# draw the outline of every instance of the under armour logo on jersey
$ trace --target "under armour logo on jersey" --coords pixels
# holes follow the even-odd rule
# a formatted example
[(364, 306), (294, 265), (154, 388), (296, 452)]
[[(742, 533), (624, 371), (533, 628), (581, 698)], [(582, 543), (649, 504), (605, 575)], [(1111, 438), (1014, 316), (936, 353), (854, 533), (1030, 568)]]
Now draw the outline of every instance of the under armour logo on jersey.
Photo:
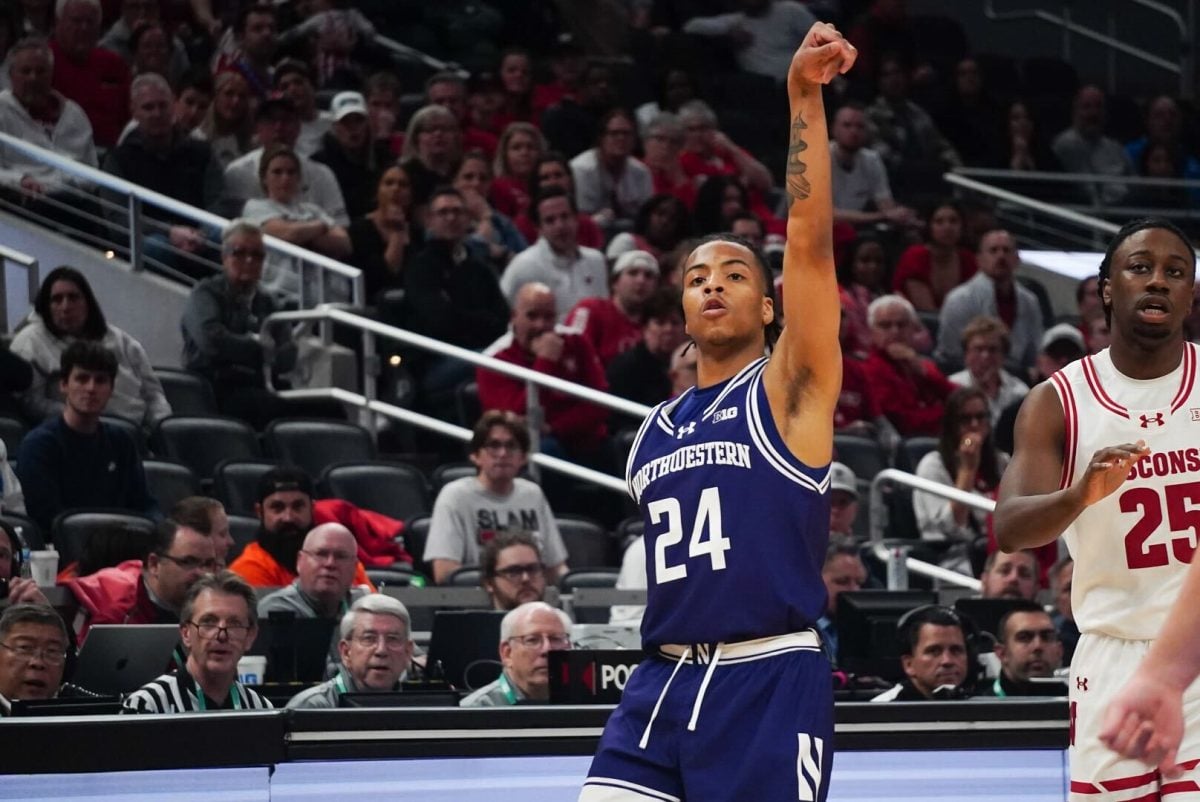
[(1150, 424), (1152, 423), (1157, 426), (1161, 426), (1165, 425), (1164, 416), (1162, 412), (1158, 412), (1153, 416), (1149, 416), (1145, 414), (1140, 414), (1140, 424), (1141, 428), (1149, 428)]
[(1085, 692), (1088, 691), (1088, 678), (1084, 677), (1076, 677), (1076, 686), (1077, 690), (1080, 690)]
[(692, 421), (685, 426), (679, 428), (677, 432), (677, 439), (682, 439), (686, 436), (693, 434), (695, 432), (696, 422)]
[(737, 407), (731, 407), (718, 410), (713, 417), (713, 422), (718, 423), (722, 421), (736, 418), (738, 414), (738, 410)]

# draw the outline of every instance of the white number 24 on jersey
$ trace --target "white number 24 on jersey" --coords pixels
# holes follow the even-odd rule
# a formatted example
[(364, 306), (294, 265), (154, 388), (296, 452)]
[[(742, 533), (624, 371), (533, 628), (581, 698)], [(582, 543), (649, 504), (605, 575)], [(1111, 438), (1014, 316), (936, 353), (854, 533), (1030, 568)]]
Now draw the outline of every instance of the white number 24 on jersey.
[[(688, 558), (708, 555), (713, 571), (725, 570), (726, 565), (724, 552), (731, 548), (731, 541), (723, 536), (720, 499), (718, 487), (708, 487), (701, 492), (694, 519), (688, 550)], [(647, 507), (651, 524), (658, 525), (665, 521), (667, 529), (654, 538), (654, 580), (657, 585), (687, 578), (687, 564), (667, 565), (667, 549), (682, 542), (684, 534), (682, 509), (678, 498), (670, 497), (651, 502)]]

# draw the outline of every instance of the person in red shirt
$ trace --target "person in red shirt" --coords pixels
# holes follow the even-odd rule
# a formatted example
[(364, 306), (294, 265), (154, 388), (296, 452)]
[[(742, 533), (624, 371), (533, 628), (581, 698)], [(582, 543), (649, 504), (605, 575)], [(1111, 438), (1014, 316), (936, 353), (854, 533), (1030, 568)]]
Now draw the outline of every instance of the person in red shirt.
[[(530, 174), (527, 197), (536, 197), (541, 191), (550, 187), (562, 188), (572, 198), (576, 197), (573, 173), (565, 156), (555, 151), (549, 151), (540, 156), (532, 173)], [(578, 227), (577, 236), (579, 245), (600, 250), (604, 250), (605, 240), (603, 232), (589, 214), (577, 212)], [(537, 225), (533, 222), (526, 210), (514, 218), (514, 222), (526, 241), (532, 243), (536, 241), (540, 235)]]
[(694, 208), (696, 202), (697, 186), (696, 179), (686, 173), (682, 166), (681, 155), (684, 139), (683, 128), (676, 115), (666, 112), (658, 113), (645, 127), (643, 139), (644, 152), (643, 161), (651, 172), (655, 194), (670, 194), (680, 199), (690, 210)]
[(904, 251), (898, 261), (892, 284), (894, 290), (902, 294), (920, 311), (938, 311), (948, 293), (974, 275), (978, 269), (975, 257), (970, 250), (961, 246), (962, 214), (956, 203), (947, 201), (935, 207), (929, 217), (927, 242), (913, 245)]
[[(532, 282), (523, 286), (517, 293), (512, 313), (512, 335), (500, 339), (487, 353), (494, 358), (603, 391), (608, 390), (604, 370), (591, 344), (582, 335), (566, 330), (556, 330), (557, 311), (553, 291), (543, 283)], [(594, 461), (606, 438), (608, 410), (573, 396), (541, 388), (538, 395), (543, 414), (541, 450), (549, 454), (569, 456), (583, 462)], [(512, 378), (483, 368), (477, 368), (476, 377), (481, 408), (505, 410), (524, 415), (527, 411), (527, 387), (524, 380)]]
[(902, 436), (939, 436), (941, 429), (945, 398), (956, 388), (929, 359), (924, 357), (912, 347), (912, 339), (919, 328), (919, 320), (911, 303), (900, 295), (885, 295), (872, 302), (868, 308), (868, 319), (872, 336), (872, 347), (864, 364), (873, 394), (878, 401), (882, 412)]
[(504, 129), (497, 145), (494, 168), (494, 178), (489, 199), (496, 210), (513, 219), (528, 210), (531, 195), (526, 192), (539, 160), (547, 151), (547, 145), (540, 131), (530, 123), (514, 122)]
[(67, 0), (60, 5), (50, 46), (54, 59), (53, 87), (63, 95), (79, 104), (91, 122), (95, 144), (103, 149), (113, 147), (129, 118), (129, 90), (131, 79), (129, 68), (119, 55), (97, 46), (101, 32), (101, 8), (98, 0)]
[(659, 267), (657, 259), (651, 254), (642, 250), (631, 250), (622, 254), (613, 266), (610, 278), (611, 298), (587, 298), (578, 302), (568, 314), (565, 324), (589, 341), (606, 368), (616, 356), (633, 347), (642, 339), (642, 324), (643, 308), (659, 283)]

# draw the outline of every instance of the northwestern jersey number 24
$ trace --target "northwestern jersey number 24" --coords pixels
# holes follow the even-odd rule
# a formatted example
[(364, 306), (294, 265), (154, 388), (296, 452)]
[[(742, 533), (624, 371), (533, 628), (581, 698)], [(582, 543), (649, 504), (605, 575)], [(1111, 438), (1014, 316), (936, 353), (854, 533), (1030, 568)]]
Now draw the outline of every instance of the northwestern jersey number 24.
[[(723, 536), (721, 508), (718, 487), (708, 487), (701, 492), (693, 520), (688, 550), (688, 558), (708, 556), (713, 571), (724, 570), (726, 566), (724, 552), (731, 548), (731, 541)], [(656, 500), (647, 505), (651, 523), (657, 525), (665, 522), (667, 529), (654, 537), (654, 580), (657, 585), (687, 578), (688, 569), (686, 562), (668, 565), (667, 549), (682, 542), (684, 535), (684, 517), (679, 498), (669, 497)]]
[(1137, 487), (1126, 490), (1119, 498), (1119, 506), (1122, 512), (1141, 512), (1142, 517), (1134, 525), (1125, 537), (1125, 549), (1128, 568), (1135, 569), (1167, 566), (1170, 560), (1167, 543), (1146, 544), (1147, 540), (1157, 531), (1164, 521), (1164, 495), (1165, 501), (1166, 520), (1172, 533), (1182, 533), (1171, 540), (1170, 551), (1179, 562), (1190, 563), (1200, 535), (1200, 507), (1192, 506), (1200, 503), (1200, 481), (1165, 486), (1162, 493), (1150, 487)]

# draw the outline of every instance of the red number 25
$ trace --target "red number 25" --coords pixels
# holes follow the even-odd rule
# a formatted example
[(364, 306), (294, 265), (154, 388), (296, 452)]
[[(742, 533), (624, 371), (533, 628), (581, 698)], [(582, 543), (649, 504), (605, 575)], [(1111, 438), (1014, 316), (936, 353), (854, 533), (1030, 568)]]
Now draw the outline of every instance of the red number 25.
[(1164, 523), (1163, 496), (1165, 495), (1166, 518), (1171, 532), (1181, 534), (1172, 539), (1170, 550), (1178, 562), (1187, 563), (1191, 562), (1200, 534), (1200, 507), (1191, 505), (1200, 503), (1200, 481), (1167, 486), (1163, 492), (1147, 487), (1137, 487), (1126, 490), (1119, 498), (1119, 506), (1122, 512), (1141, 512), (1142, 516), (1124, 538), (1128, 568), (1135, 569), (1167, 566), (1171, 560), (1165, 543), (1146, 544), (1147, 539)]

